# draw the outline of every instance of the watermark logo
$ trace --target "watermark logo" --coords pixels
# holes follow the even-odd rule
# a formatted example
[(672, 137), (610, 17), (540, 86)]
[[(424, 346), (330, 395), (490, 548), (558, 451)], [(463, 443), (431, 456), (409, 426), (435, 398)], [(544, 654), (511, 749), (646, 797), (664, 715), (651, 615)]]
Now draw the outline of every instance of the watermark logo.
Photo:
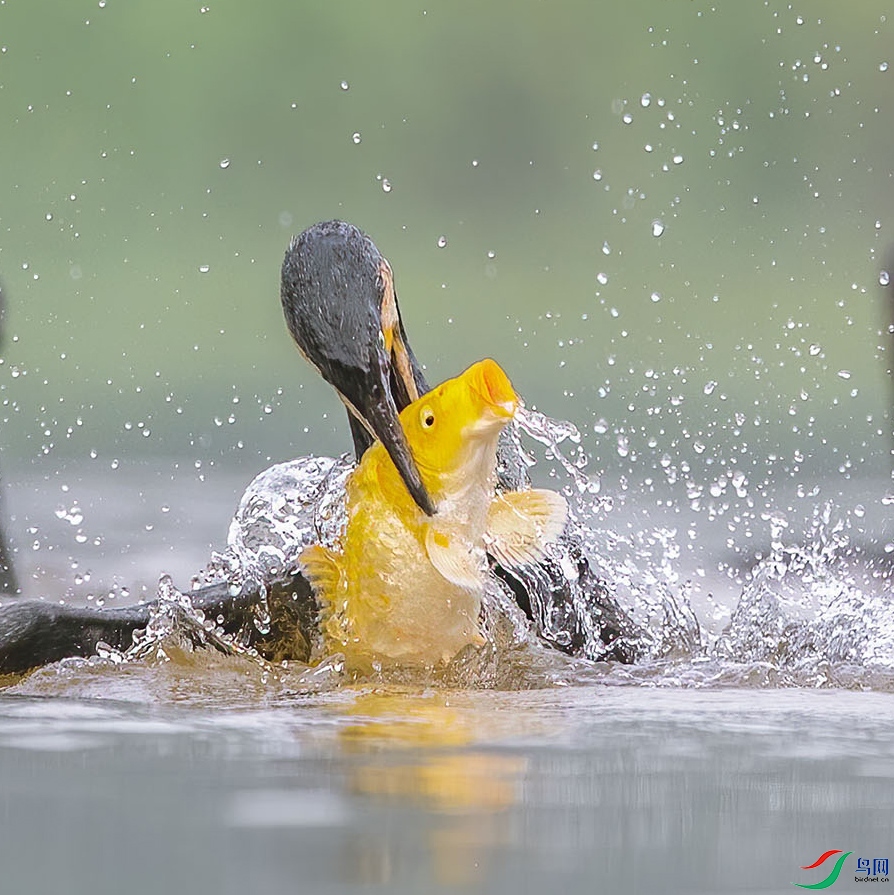
[[(829, 864), (826, 869), (831, 868), (824, 879), (812, 884), (792, 883), (798, 887), (813, 890), (825, 889), (831, 886), (837, 881), (846, 861), (853, 854), (852, 850), (845, 852), (839, 849), (833, 849), (822, 853), (813, 863), (801, 866), (802, 870), (812, 870), (821, 866), (834, 858), (834, 865)], [(857, 866), (854, 878), (856, 882), (889, 882), (888, 874), (889, 858), (857, 858)]]
[(827, 851), (811, 864), (807, 865), (802, 865), (801, 870), (811, 870), (822, 865), (831, 858), (837, 855), (839, 856), (827, 877), (821, 881), (813, 884), (808, 884), (794, 883), (796, 886), (807, 889), (815, 890), (828, 888), (836, 882), (846, 860), (853, 852), (843, 852), (837, 849)]

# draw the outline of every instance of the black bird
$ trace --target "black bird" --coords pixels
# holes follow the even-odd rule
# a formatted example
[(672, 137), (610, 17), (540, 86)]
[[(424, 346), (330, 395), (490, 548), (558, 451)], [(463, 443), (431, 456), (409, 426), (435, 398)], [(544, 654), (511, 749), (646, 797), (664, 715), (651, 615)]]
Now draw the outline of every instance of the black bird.
[[(334, 221), (312, 226), (291, 241), (283, 263), (281, 298), (288, 327), (302, 353), (336, 390), (348, 409), (356, 456), (360, 457), (376, 436), (383, 442), (419, 507), (430, 515), (436, 510), (421, 481), (398, 419), (398, 411), (429, 389), (408, 341), (399, 313), (391, 268), (369, 237), (350, 224)], [(563, 553), (561, 562), (549, 557), (526, 572), (510, 573), (493, 563), (492, 570), (506, 582), (542, 637), (565, 652), (632, 663), (638, 656), (645, 636), (619, 606), (606, 585), (592, 570), (575, 535), (566, 531), (559, 546)], [(16, 602), (0, 607), (0, 674), (17, 673), (70, 656), (93, 655), (100, 640), (119, 650), (129, 647), (133, 632), (148, 625), (153, 604), (101, 610), (63, 606), (53, 602)], [(261, 636), (254, 624), (254, 609), (261, 596), (256, 588), (232, 596), (226, 582), (206, 585), (189, 593), (191, 603), (208, 617), (223, 617), (223, 630), (272, 660), (307, 658), (318, 609), (309, 583), (299, 572), (268, 583), (267, 602), (272, 616), (270, 631)], [(511, 441), (501, 443), (500, 485), (511, 490), (526, 482)], [(184, 635), (205, 643), (204, 630), (184, 618)], [(569, 580), (565, 568), (575, 569), (574, 580)]]

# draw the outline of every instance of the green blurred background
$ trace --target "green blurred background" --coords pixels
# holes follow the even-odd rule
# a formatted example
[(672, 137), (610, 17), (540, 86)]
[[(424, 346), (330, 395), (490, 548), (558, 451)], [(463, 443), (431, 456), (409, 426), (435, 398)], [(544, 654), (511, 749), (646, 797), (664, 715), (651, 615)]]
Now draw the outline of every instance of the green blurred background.
[(283, 325), (278, 296), (279, 265), (290, 235), (323, 218), (344, 217), (369, 232), (392, 264), (410, 340), (435, 381), (488, 354), (501, 361), (530, 405), (580, 425), (595, 467), (646, 476), (660, 465), (745, 467), (752, 480), (838, 469), (884, 471), (890, 462), (891, 401), (886, 372), (887, 319), (879, 280), (894, 242), (894, 68), (888, 70), (894, 35), (884, 1), (765, 2), (325, 3), (154, 0), (6, 0), (0, 4), (0, 272), (9, 304), (4, 362), (0, 368), (0, 440), (5, 478), (93, 456), (102, 469), (141, 456), (255, 469), (298, 454), (344, 450), (350, 442), (339, 404), (294, 351)]

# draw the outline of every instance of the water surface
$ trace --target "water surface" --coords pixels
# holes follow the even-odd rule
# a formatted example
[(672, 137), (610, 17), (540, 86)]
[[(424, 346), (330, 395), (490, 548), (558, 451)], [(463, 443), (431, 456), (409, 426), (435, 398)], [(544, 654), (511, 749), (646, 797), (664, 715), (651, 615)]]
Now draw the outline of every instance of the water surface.
[[(234, 700), (193, 692), (180, 699), (172, 676), (167, 699), (146, 699), (140, 684), (113, 688), (113, 700), (49, 699), (7, 696), (0, 699), (0, 779), (4, 808), (0, 852), (8, 891), (151, 892), (162, 890), (231, 893), (250, 891), (348, 893), (381, 886), (391, 892), (468, 891), (790, 892), (792, 881), (806, 880), (799, 867), (835, 846), (872, 856), (888, 854), (894, 829), (894, 705), (887, 694), (800, 691), (686, 691), (596, 686), (520, 693), (354, 691), (323, 695)], [(844, 875), (838, 888), (855, 886)]]

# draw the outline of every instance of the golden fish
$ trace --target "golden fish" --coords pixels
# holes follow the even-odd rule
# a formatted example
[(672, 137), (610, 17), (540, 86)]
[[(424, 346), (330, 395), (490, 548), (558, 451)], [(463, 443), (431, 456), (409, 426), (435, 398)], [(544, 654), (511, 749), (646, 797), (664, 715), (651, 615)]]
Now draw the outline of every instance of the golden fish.
[(425, 486), (437, 504), (437, 514), (429, 517), (417, 507), (384, 447), (378, 442), (368, 449), (347, 483), (347, 524), (338, 552), (316, 545), (303, 550), (299, 560), (320, 602), (322, 629), (327, 653), (344, 652), (349, 670), (367, 673), (380, 666), (432, 667), (449, 661), (468, 644), (484, 644), (479, 620), (489, 552), (506, 569), (537, 561), (563, 530), (568, 507), (562, 495), (546, 490), (495, 493), (497, 446), (500, 432), (515, 414), (519, 400), (506, 374), (496, 362), (487, 358), (413, 402), (400, 413), (400, 421)]

